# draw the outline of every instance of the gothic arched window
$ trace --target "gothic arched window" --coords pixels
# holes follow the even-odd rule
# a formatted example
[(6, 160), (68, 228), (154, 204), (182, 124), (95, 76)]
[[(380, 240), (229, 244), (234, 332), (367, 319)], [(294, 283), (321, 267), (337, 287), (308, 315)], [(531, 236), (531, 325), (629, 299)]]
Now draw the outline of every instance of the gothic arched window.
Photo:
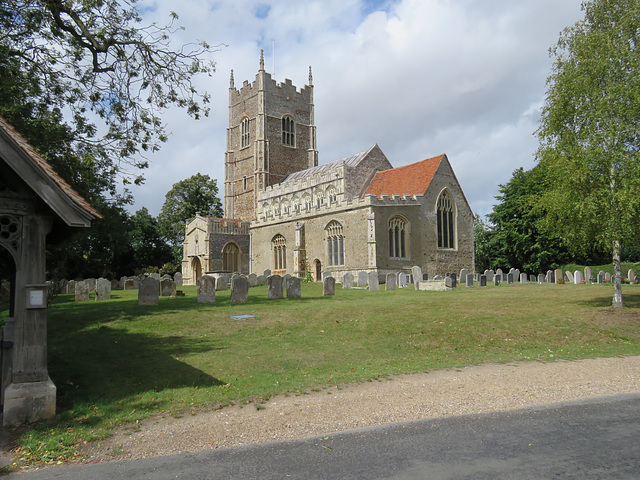
[(240, 249), (235, 243), (231, 242), (224, 246), (222, 253), (223, 261), (223, 270), (234, 272), (240, 272)]
[(288, 146), (295, 147), (295, 123), (292, 117), (288, 116), (284, 116), (282, 119), (282, 144)]
[(279, 234), (272, 238), (273, 256), (273, 260), (274, 270), (286, 270), (286, 242), (285, 237)]
[(344, 265), (344, 241), (343, 226), (338, 222), (334, 220), (329, 223), (326, 228), (327, 242), (327, 249), (328, 265), (332, 266), (339, 265)]
[(452, 249), (455, 248), (455, 221), (454, 223), (455, 211), (454, 204), (448, 192), (444, 191), (439, 198), (437, 206), (437, 230), (438, 248)]
[(243, 148), (249, 146), (250, 140), (250, 129), (249, 131), (250, 126), (249, 119), (250, 118), (246, 117), (242, 120), (241, 125), (241, 148)]
[(407, 247), (408, 241), (408, 221), (403, 217), (399, 216), (395, 216), (390, 219), (388, 232), (389, 236), (389, 256), (396, 258), (406, 258), (408, 249)]

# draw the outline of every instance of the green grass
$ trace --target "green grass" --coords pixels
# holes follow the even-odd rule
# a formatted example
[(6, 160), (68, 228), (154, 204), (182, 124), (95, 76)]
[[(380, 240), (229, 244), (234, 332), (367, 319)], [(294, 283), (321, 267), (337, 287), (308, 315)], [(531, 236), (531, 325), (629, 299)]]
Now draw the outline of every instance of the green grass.
[[(626, 309), (610, 310), (612, 287), (604, 285), (520, 285), (460, 288), (450, 292), (423, 292), (406, 289), (374, 292), (337, 289), (335, 297), (322, 297), (320, 284), (303, 284), (303, 299), (268, 301), (266, 287), (251, 288), (248, 304), (230, 305), (228, 291), (219, 292), (216, 304), (197, 305), (194, 287), (185, 287), (186, 297), (161, 298), (159, 306), (137, 306), (137, 291), (114, 291), (112, 301), (74, 304), (72, 295), (59, 295), (49, 310), (49, 374), (58, 388), (58, 414), (54, 420), (37, 424), (21, 436), (16, 458), (19, 465), (75, 458), (80, 443), (105, 438), (118, 426), (135, 430), (137, 421), (158, 413), (180, 416), (233, 404), (263, 401), (276, 394), (303, 394), (314, 389), (402, 374), (490, 362), (567, 360), (640, 354), (640, 286), (624, 285), (623, 290)], [(256, 318), (237, 320), (230, 315), (251, 314)]]

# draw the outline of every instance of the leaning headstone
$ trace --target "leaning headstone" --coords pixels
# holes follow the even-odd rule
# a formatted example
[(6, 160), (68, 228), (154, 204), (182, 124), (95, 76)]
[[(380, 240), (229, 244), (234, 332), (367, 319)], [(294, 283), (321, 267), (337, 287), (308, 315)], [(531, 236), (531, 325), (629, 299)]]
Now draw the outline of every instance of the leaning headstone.
[(385, 290), (395, 290), (397, 287), (396, 283), (397, 279), (397, 278), (396, 274), (392, 273), (388, 273), (386, 276), (385, 286)]
[(359, 271), (357, 277), (357, 286), (363, 288), (361, 287), (366, 287), (368, 284), (368, 276), (367, 272), (363, 271)]
[(176, 289), (176, 285), (175, 283), (169, 275), (169, 278), (166, 278), (160, 281), (160, 295), (163, 296), (172, 296)]
[(286, 289), (286, 298), (301, 298), (301, 279), (297, 277), (289, 276), (291, 277), (287, 278), (285, 283)]
[(513, 273), (508, 273), (507, 276), (507, 284), (512, 284), (514, 280)]
[(375, 271), (368, 273), (368, 287), (370, 291), (375, 291), (379, 290), (379, 280), (378, 273)]
[(354, 279), (352, 274), (348, 272), (344, 274), (342, 281), (342, 288), (345, 289), (349, 289), (353, 288), (354, 284)]
[(474, 275), (472, 274), (467, 274), (466, 277), (466, 286), (468, 287), (472, 287), (474, 284)]
[(322, 280), (323, 280), (328, 277), (330, 277), (332, 276), (332, 272), (330, 271), (323, 271), (322, 274)]
[(76, 281), (75, 284), (75, 302), (84, 302), (89, 301), (89, 284), (85, 281)]
[(519, 269), (513, 269), (514, 277), (514, 281), (517, 281), (521, 279), (521, 273)]
[(280, 299), (284, 297), (282, 278), (280, 275), (272, 275), (267, 277), (268, 293), (268, 299), (271, 300)]
[(574, 277), (572, 272), (566, 270), (565, 275), (569, 283), (574, 283)]
[(273, 272), (269, 269), (265, 269), (267, 270), (264, 270), (263, 274), (265, 278), (269, 277), (272, 273)]
[(479, 280), (481, 288), (482, 287), (486, 287), (487, 285), (487, 276), (483, 274), (484, 275), (480, 275)]
[(229, 280), (228, 276), (222, 275), (224, 276), (218, 276), (215, 280), (215, 289), (216, 291), (220, 291), (227, 290), (228, 288)]
[(578, 270), (577, 269), (574, 273), (574, 284), (582, 284), (584, 280), (582, 271)]
[(257, 284), (257, 276), (255, 273), (251, 273), (248, 277), (248, 282), (250, 287), (255, 287)]
[(216, 299), (215, 293), (216, 289), (216, 278), (211, 275), (205, 274), (198, 280), (197, 295), (197, 303), (215, 303)]
[(591, 283), (592, 281), (592, 273), (591, 268), (587, 266), (587, 267), (584, 268), (584, 279), (586, 283)]
[[(256, 280), (256, 285), (258, 286), (262, 286), (267, 284), (267, 277), (263, 275), (259, 275)], [(232, 284), (233, 282), (233, 277), (232, 279)]]
[(99, 278), (96, 283), (96, 301), (109, 300), (111, 293), (111, 282), (104, 278)]
[(335, 295), (335, 278), (331, 276), (328, 276), (323, 279), (323, 296), (331, 296)]
[(126, 279), (124, 283), (124, 290), (131, 290), (135, 289), (135, 283), (133, 279)]
[(419, 287), (419, 282), (422, 281), (423, 275), (423, 273), (421, 267), (417, 266), (413, 266), (411, 270), (412, 270), (412, 274), (414, 282), (414, 288), (417, 290)]
[(495, 274), (493, 280), (494, 286), (499, 286), (500, 284), (501, 279), (502, 275), (500, 274), (501, 275)]
[(159, 282), (155, 277), (149, 276), (139, 285), (138, 294), (138, 305), (158, 305), (159, 299), (159, 290), (160, 292)]
[(444, 278), (445, 283), (445, 287), (449, 289), (453, 288), (452, 285), (452, 278), (449, 276), (448, 276)]
[(404, 272), (399, 272), (398, 275), (398, 284), (399, 288), (403, 288), (407, 286), (408, 284), (408, 275)]
[(181, 272), (176, 272), (173, 277), (173, 281), (174, 281), (177, 288), (183, 286), (183, 277)]
[[(231, 280), (231, 292), (230, 303), (245, 303), (248, 298), (248, 292), (249, 288), (248, 279), (243, 275), (239, 275), (237, 276), (233, 276)], [(265, 280), (266, 283), (266, 277)]]
[(540, 284), (544, 284), (546, 280), (546, 276), (543, 274), (539, 274), (538, 277), (538, 283)]
[(522, 284), (527, 283), (528, 279), (527, 278), (527, 274), (525, 273), (521, 273), (520, 276), (520, 283)]

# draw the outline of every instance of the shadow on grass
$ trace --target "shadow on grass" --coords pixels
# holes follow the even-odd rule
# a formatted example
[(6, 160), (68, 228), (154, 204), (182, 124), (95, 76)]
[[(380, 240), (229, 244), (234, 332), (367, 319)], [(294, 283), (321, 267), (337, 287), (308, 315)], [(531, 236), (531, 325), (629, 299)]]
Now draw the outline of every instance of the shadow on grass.
[[(604, 308), (611, 307), (613, 296), (613, 289), (610, 290), (611, 296), (596, 297), (586, 300), (582, 300), (575, 302), (578, 305), (586, 306), (592, 308)], [(631, 294), (625, 293), (623, 295), (623, 304), (625, 308), (640, 308), (640, 293)]]

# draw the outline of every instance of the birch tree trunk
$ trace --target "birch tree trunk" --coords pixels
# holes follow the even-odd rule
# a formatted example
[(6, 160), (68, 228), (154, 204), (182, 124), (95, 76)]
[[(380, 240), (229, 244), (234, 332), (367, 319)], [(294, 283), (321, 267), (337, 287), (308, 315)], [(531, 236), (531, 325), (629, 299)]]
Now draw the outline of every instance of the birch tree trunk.
[(621, 276), (620, 257), (620, 243), (618, 240), (614, 240), (613, 245), (613, 260), (614, 274), (613, 281), (614, 291), (612, 305), (613, 308), (619, 308), (623, 307), (622, 286)]

